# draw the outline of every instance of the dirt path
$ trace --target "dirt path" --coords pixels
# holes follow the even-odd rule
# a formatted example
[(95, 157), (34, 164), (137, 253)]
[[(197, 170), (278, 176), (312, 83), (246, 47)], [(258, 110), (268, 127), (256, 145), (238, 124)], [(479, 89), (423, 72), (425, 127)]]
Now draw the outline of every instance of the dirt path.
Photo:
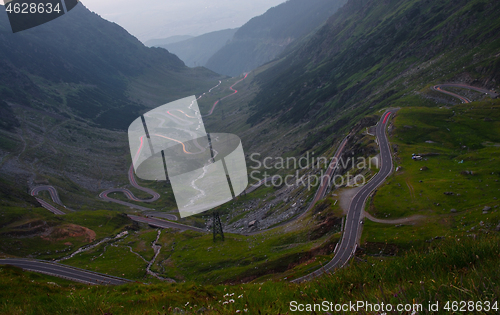
[(415, 196), (414, 188), (413, 187), (410, 183), (409, 179), (407, 179), (409, 178), (405, 179), (407, 185), (409, 189), (410, 195), (411, 198), (413, 199), (417, 198)]
[(405, 218), (393, 219), (379, 219), (372, 216), (368, 213), (365, 211), (363, 211), (363, 217), (365, 217), (371, 221), (378, 223), (387, 224), (412, 224), (412, 225), (424, 219), (426, 217), (422, 215), (416, 215), (409, 217)]

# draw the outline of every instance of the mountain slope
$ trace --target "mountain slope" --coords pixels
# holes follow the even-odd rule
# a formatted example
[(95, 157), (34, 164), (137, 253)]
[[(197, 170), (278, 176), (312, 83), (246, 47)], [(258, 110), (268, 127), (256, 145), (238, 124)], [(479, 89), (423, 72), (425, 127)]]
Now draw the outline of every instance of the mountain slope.
[(417, 87), (421, 88), (430, 83), (445, 80), (457, 80), (471, 83), (476, 80), (488, 87), (498, 87), (500, 63), (498, 57), (500, 42), (500, 18), (500, 2), (482, 0), (433, 2), (416, 0), (394, 1), (351, 0), (328, 20), (327, 24), (310, 39), (276, 65), (257, 77), (262, 90), (254, 101), (256, 112), (248, 121), (256, 123), (266, 116), (287, 112), (282, 117), (283, 121), (294, 122), (301, 120), (324, 120), (325, 115), (331, 116), (349, 106), (362, 106), (366, 108), (380, 103), (387, 104), (409, 93), (414, 94)]
[[(154, 79), (161, 82), (181, 76), (185, 79), (162, 88), (173, 92), (187, 84), (194, 88), (183, 96), (191, 95), (216, 81), (213, 73), (190, 70), (175, 56), (160, 48), (147, 48), (118, 25), (102, 19), (96, 14), (92, 13), (80, 4), (72, 11), (60, 18), (35, 28), (12, 35), (4, 7), (0, 8), (0, 77), (0, 96), (6, 101), (60, 113), (65, 112), (96, 123), (104, 127), (125, 129), (132, 120), (138, 115), (147, 99), (138, 100), (128, 87), (151, 68), (160, 69), (161, 73), (157, 74)], [(164, 99), (165, 102), (175, 98)], [(196, 86), (203, 81), (202, 86)]]
[(234, 76), (253, 69), (275, 58), (291, 43), (297, 39), (309, 33), (321, 24), (346, 2), (346, 0), (290, 0), (280, 5), (272, 8), (263, 15), (253, 18), (239, 29), (235, 34), (233, 39), (210, 58), (206, 64), (206, 67), (218, 73)]
[(178, 42), (168, 44), (156, 45), (166, 49), (170, 52), (178, 56), (188, 67), (204, 66), (210, 57), (211, 57), (227, 43), (234, 35), (238, 29), (225, 29), (227, 30), (216, 31)]
[(130, 165), (126, 130), (132, 121), (151, 106), (157, 106), (177, 99), (204, 92), (217, 84), (221, 76), (204, 68), (190, 69), (178, 57), (161, 48), (148, 48), (118, 25), (107, 21), (78, 4), (72, 11), (53, 21), (32, 29), (13, 34), (4, 7), (0, 7), (0, 170), (1, 186), (0, 207), (24, 201), (19, 196), (28, 195), (29, 187), (46, 183), (56, 186), (65, 202), (69, 202), (78, 209), (82, 207), (103, 208), (102, 204), (96, 196), (96, 192), (127, 183), (125, 175)]

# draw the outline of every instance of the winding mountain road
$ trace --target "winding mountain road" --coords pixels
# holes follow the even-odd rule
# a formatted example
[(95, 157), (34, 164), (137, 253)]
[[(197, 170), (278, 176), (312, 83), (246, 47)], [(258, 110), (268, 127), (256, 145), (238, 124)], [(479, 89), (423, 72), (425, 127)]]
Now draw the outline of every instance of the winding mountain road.
[(48, 191), (54, 203), (55, 203), (66, 208), (61, 201), (58, 194), (57, 190), (52, 186), (51, 186), (45, 185), (47, 186), (40, 186), (36, 187), (31, 190), (31, 195), (35, 197), (35, 198), (42, 206), (44, 208), (48, 210), (57, 215), (64, 215), (65, 213), (43, 200), (43, 199), (36, 197), (41, 191)]
[(464, 103), (469, 103), (472, 101), (467, 98), (458, 94), (444, 90), (444, 88), (449, 87), (459, 88), (463, 88), (471, 90), (474, 90), (478, 92), (490, 95), (493, 99), (499, 96), (499, 94), (492, 90), (471, 86), (465, 84), (451, 83), (444, 83), (446, 84), (441, 84), (433, 86), (432, 89), (439, 92), (452, 96), (459, 99)]
[[(109, 194), (114, 193), (123, 193), (128, 199), (132, 201), (149, 203), (157, 201), (160, 197), (158, 193), (151, 189), (140, 186), (136, 181), (134, 174), (134, 168), (131, 164), (128, 174), (129, 181), (134, 188), (146, 192), (153, 197), (149, 199), (140, 199), (133, 194), (130, 190), (122, 188), (109, 189), (100, 193), (99, 197), (105, 201), (112, 202), (142, 211), (150, 211), (149, 215), (161, 217), (171, 220), (177, 221), (178, 217), (172, 214), (166, 214), (160, 213), (157, 215), (153, 214), (153, 209), (133, 204), (125, 201), (119, 200), (109, 197)], [(206, 116), (212, 115), (216, 106), (220, 101), (238, 93), (234, 88), (237, 84), (246, 79), (248, 75), (248, 73), (242, 78), (228, 88), (234, 92), (216, 101), (210, 111)], [(211, 88), (208, 92), (209, 93), (213, 90), (221, 85), (222, 81), (220, 81), (217, 85)], [(205, 92), (196, 99), (198, 100), (206, 94)]]
[(131, 282), (130, 280), (89, 271), (82, 269), (56, 263), (32, 259), (10, 258), (8, 259), (0, 259), (0, 265), (10, 265), (18, 267), (28, 271), (32, 271), (62, 278), (87, 284), (98, 285), (119, 285)]
[[(148, 203), (157, 201), (160, 197), (158, 193), (151, 189), (140, 186), (137, 182), (134, 175), (134, 169), (132, 164), (129, 169), (128, 175), (129, 181), (133, 187), (137, 189), (145, 192), (151, 195), (153, 197), (149, 199), (140, 199), (133, 194), (130, 190), (122, 188), (110, 189), (104, 191), (99, 194), (100, 198), (107, 201), (116, 203), (132, 208), (143, 211), (153, 210), (153, 209), (136, 205), (134, 204), (119, 200), (107, 196), (112, 193), (123, 193), (130, 200), (138, 202), (144, 202)], [(174, 220), (178, 220), (176, 216)]]
[[(307, 214), (315, 205), (315, 204), (325, 196), (326, 192), (330, 186), (333, 176), (338, 166), (340, 158), (350, 136), (351, 135), (347, 135), (339, 145), (334, 155), (331, 160), (328, 168), (326, 172), (322, 177), (320, 181), (320, 184), (313, 198), (306, 210), (302, 213), (300, 215), (276, 225), (271, 228), (252, 232), (243, 234), (247, 236), (252, 235), (258, 234), (272, 230), (283, 226), (291, 223), (301, 218)], [(263, 184), (261, 182), (259, 186)], [(251, 191), (255, 190), (256, 188), (252, 190)]]
[[(146, 215), (165, 218), (169, 220), (176, 221), (179, 219), (176, 215), (157, 212), (152, 209), (109, 197), (109, 194), (116, 193), (123, 193), (130, 201), (149, 203), (157, 201), (161, 197), (158, 193), (151, 189), (140, 186), (135, 179), (133, 165), (131, 165), (128, 172), (128, 177), (129, 181), (133, 187), (146, 193), (152, 196), (152, 198), (146, 199), (141, 199), (135, 196), (133, 192), (128, 189), (123, 188), (109, 189), (104, 191), (99, 194), (100, 198), (106, 201), (116, 203), (124, 206), (142, 211), (149, 211)], [(32, 189), (31, 193), (43, 207), (57, 215), (64, 215), (65, 213), (43, 200), (36, 197), (40, 191), (48, 191), (53, 201), (57, 204), (69, 210), (61, 201), (56, 190), (53, 186), (39, 186)], [(242, 78), (228, 88), (234, 92), (215, 102), (212, 108), (207, 116), (212, 115), (217, 104), (221, 101), (239, 92), (233, 88), (248, 77), (248, 73)], [(251, 186), (249, 190), (253, 191), (266, 182), (261, 182), (258, 183)], [(155, 220), (153, 226), (165, 226), (164, 221), (162, 220)], [(208, 93), (221, 85), (222, 81), (220, 81), (217, 85), (211, 88)], [(190, 227), (179, 224), (175, 227), (184, 226), (184, 230)], [(197, 98), (197, 100), (207, 94), (204, 93)], [(135, 216), (134, 218), (140, 218)]]
[[(341, 240), (337, 247), (333, 259), (321, 268), (304, 276), (291, 281), (297, 283), (310, 280), (329, 272), (333, 272), (337, 269), (342, 267), (354, 256), (361, 235), (363, 211), (367, 199), (377, 187), (381, 185), (393, 170), (393, 163), (389, 144), (386, 133), (386, 128), (390, 118), (397, 110), (389, 110), (383, 114), (376, 128), (376, 135), (380, 149), (380, 170), (368, 183), (361, 188), (351, 201)], [(7, 264), (17, 266), (24, 269), (52, 275), (89, 284), (123, 284), (131, 281), (130, 280), (109, 276), (59, 264), (29, 259), (0, 259), (0, 264)], [(312, 201), (306, 211), (294, 220), (298, 219), (314, 207), (315, 203), (323, 198), (330, 184), (330, 180), (338, 165), (338, 161), (349, 137), (348, 135), (340, 144), (318, 189)], [(103, 199), (129, 206), (140, 207), (129, 203), (110, 198), (106, 195), (112, 192), (121, 192), (126, 194), (129, 199), (141, 202), (152, 202), (159, 199), (159, 194), (149, 189), (142, 187), (136, 184), (132, 166), (129, 170), (129, 180), (133, 186), (152, 195), (153, 198), (144, 200), (136, 198), (130, 190), (122, 189), (108, 190), (100, 194)], [(206, 232), (205, 230), (168, 221), (129, 215), (132, 220), (145, 223), (155, 227)], [(453, 96), (459, 99), (464, 103), (470, 103), (469, 99), (454, 93), (442, 89), (446, 87), (454, 87), (465, 88), (488, 94), (494, 98), (498, 97), (497, 92), (461, 84), (442, 84), (432, 87), (433, 90)], [(54, 187), (50, 186), (40, 186), (32, 189), (31, 193), (34, 197), (41, 191), (48, 190), (55, 203), (63, 206)], [(56, 214), (65, 214), (38, 198), (37, 199), (44, 207)], [(256, 189), (268, 180), (262, 180), (248, 189), (247, 193)], [(233, 89), (235, 85), (245, 79), (247, 75), (230, 87), (235, 92), (229, 96), (233, 95), (238, 92)], [(207, 117), (211, 115), (219, 101), (216, 101)], [(151, 209), (141, 207), (145, 210)]]
[(233, 91), (233, 93), (226, 96), (216, 101), (210, 111), (205, 117), (210, 116), (212, 115), (218, 103), (223, 100), (233, 95), (238, 93), (238, 91), (234, 89), (235, 84), (236, 85), (247, 78), (248, 74), (247, 72), (244, 77), (240, 80), (234, 83), (229, 89)]
[(361, 235), (362, 227), (362, 215), (365, 203), (368, 197), (376, 188), (382, 184), (385, 180), (393, 171), (393, 165), (391, 153), (386, 133), (386, 127), (388, 124), (390, 116), (396, 112), (396, 110), (390, 110), (383, 114), (376, 128), (376, 134), (380, 149), (380, 159), (381, 167), (379, 171), (352, 199), (346, 219), (341, 241), (338, 245), (338, 250), (335, 254), (332, 260), (321, 268), (307, 275), (293, 280), (292, 282), (298, 283), (310, 280), (319, 276), (325, 273), (334, 271), (339, 268), (343, 267), (351, 258), (355, 252)]
[[(318, 270), (299, 278), (293, 280), (292, 282), (298, 283), (310, 280), (328, 272), (333, 272), (337, 269), (343, 267), (352, 257), (355, 253), (361, 235), (363, 210), (367, 199), (377, 187), (381, 185), (385, 180), (393, 171), (393, 163), (388, 139), (385, 131), (390, 117), (398, 110), (388, 110), (381, 118), (376, 128), (376, 134), (380, 150), (381, 167), (378, 173), (355, 195), (351, 201), (344, 228), (341, 241), (338, 245), (338, 250), (331, 261)], [(450, 95), (459, 99), (464, 103), (471, 103), (469, 99), (460, 95), (444, 90), (443, 88), (450, 87), (463, 88), (473, 90), (490, 95), (493, 99), (500, 95), (494, 91), (462, 84), (447, 83), (433, 86), (432, 89), (439, 92)]]
[[(339, 145), (334, 155), (331, 160), (328, 168), (326, 172), (322, 177), (318, 188), (313, 199), (309, 204), (306, 210), (301, 214), (286, 221), (284, 221), (270, 228), (241, 234), (247, 236), (254, 235), (266, 232), (283, 226), (291, 223), (301, 218), (313, 208), (317, 202), (323, 198), (331, 184), (331, 180), (338, 166), (339, 160), (340, 162), (340, 157), (350, 136), (351, 135), (347, 135)], [(262, 185), (268, 182), (273, 180), (277, 175), (265, 178), (254, 184), (245, 190), (245, 193), (249, 193), (254, 191)]]

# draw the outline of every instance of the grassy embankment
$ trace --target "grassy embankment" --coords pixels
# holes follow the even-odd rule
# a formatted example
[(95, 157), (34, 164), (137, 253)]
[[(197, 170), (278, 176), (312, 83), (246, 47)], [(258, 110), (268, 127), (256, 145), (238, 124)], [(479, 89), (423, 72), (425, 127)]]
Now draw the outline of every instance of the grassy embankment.
[[(236, 285), (198, 285), (191, 281), (177, 284), (144, 284), (134, 283), (117, 287), (95, 286), (91, 287), (37, 274), (23, 272), (11, 267), (0, 266), (0, 312), (6, 314), (55, 314), (59, 313), (100, 314), (172, 314), (178, 308), (189, 314), (196, 314), (199, 309), (205, 314), (233, 314), (239, 311), (243, 313), (247, 310), (249, 314), (288, 314), (290, 300), (302, 303), (320, 303), (324, 300), (339, 303), (359, 300), (374, 303), (422, 303), (425, 309), (429, 302), (441, 301), (439, 314), (450, 314), (442, 309), (445, 301), (484, 301), (497, 302), (500, 294), (497, 284), (500, 280), (497, 270), (500, 255), (499, 234), (482, 234), (478, 239), (466, 238), (448, 238), (424, 250), (412, 250), (402, 256), (383, 261), (373, 258), (352, 261), (350, 266), (320, 280), (297, 285), (284, 281), (274, 281)], [(491, 311), (484, 314), (493, 314), (497, 312)]]

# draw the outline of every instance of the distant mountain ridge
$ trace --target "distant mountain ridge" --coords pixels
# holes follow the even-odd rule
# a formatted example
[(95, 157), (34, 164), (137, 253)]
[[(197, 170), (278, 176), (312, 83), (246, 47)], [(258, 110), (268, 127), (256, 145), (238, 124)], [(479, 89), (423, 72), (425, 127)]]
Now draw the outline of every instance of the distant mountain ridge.
[(205, 66), (210, 57), (211, 57), (225, 45), (228, 41), (232, 39), (238, 28), (233, 29), (229, 29), (212, 32), (177, 42), (168, 44), (158, 45), (158, 47), (166, 48), (169, 52), (178, 56), (188, 67)]
[(234, 38), (211, 57), (206, 64), (207, 68), (221, 74), (233, 76), (252, 70), (265, 63), (277, 57), (291, 43), (297, 39), (308, 34), (322, 24), (342, 6), (348, 0), (291, 0), (270, 9), (262, 15), (252, 19), (244, 25), (235, 33)]
[(175, 43), (189, 39), (194, 37), (195, 36), (187, 35), (174, 35), (176, 36), (171, 36), (166, 38), (156, 39), (151, 39), (144, 42), (145, 45), (149, 47), (161, 47), (159, 46)]

